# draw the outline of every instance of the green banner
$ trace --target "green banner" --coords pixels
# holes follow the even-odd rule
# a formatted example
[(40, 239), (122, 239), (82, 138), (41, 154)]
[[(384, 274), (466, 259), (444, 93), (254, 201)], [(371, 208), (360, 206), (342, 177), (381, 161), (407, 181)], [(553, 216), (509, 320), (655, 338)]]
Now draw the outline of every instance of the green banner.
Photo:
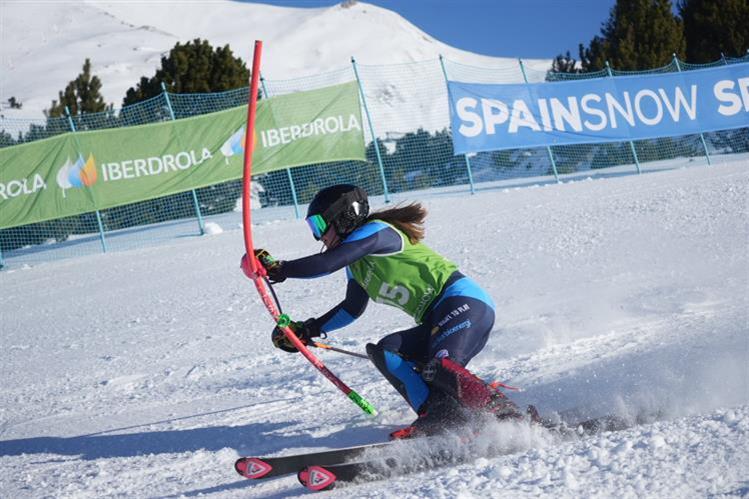
[[(247, 107), (242, 107), (187, 119), (142, 126), (66, 134), (41, 141), (0, 149), (0, 229), (84, 213), (159, 197), (236, 179), (242, 177)], [(285, 168), (323, 162), (366, 159), (357, 83), (351, 83), (264, 99), (258, 102), (254, 140), (253, 175)]]

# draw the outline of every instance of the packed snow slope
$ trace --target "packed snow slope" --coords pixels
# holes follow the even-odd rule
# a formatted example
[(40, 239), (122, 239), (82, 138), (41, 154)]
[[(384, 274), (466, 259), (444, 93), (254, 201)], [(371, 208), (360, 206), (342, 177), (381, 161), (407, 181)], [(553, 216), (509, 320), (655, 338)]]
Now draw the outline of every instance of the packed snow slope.
[[(488, 429), (488, 439), (513, 449), (509, 455), (472, 460), (460, 466), (331, 491), (330, 497), (745, 497), (749, 492), (748, 198), (749, 166), (745, 160), (727, 164), (523, 188), (484, 190), (476, 194), (420, 197), (430, 211), (426, 243), (452, 259), (492, 293), (497, 305), (497, 320), (488, 345), (468, 366), (487, 379), (498, 379), (525, 389), (511, 395), (519, 404), (534, 403), (546, 415), (595, 414), (648, 415), (657, 419), (622, 431), (561, 443), (548, 434), (502, 423)], [(237, 476), (232, 467), (237, 456), (289, 453), (379, 441), (414, 417), (401, 399), (366, 360), (317, 351), (329, 368), (380, 409), (376, 420), (365, 416), (299, 355), (274, 350), (269, 339), (272, 324), (250, 281), (237, 268), (243, 251), (240, 227), (224, 225), (221, 234), (176, 240), (164, 246), (41, 264), (1, 272), (0, 496), (10, 498), (63, 497), (283, 497), (307, 494), (292, 476), (255, 483)], [(290, 280), (276, 287), (286, 311), (299, 320), (320, 314), (343, 298), (345, 276), (342, 272), (316, 280)], [(411, 326), (407, 317), (390, 308), (373, 303), (356, 325), (330, 335), (331, 344), (357, 351), (391, 331)], [(254, 226), (256, 243), (285, 260), (320, 250), (302, 221), (281, 220)]]

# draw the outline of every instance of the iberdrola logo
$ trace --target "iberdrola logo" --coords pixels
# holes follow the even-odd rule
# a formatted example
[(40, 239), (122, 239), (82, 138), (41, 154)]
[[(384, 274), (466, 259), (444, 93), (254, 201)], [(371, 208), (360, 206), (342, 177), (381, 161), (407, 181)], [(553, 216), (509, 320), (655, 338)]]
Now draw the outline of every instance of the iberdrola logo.
[[(243, 155), (245, 147), (245, 126), (243, 125), (240, 129), (233, 134), (222, 146), (220, 150), (225, 157), (225, 163), (228, 164), (229, 158), (235, 155)], [(253, 137), (254, 145), (257, 146), (257, 134), (253, 132)]]
[(63, 198), (67, 189), (74, 188), (90, 187), (98, 180), (95, 160), (92, 154), (89, 154), (88, 159), (84, 161), (83, 156), (79, 155), (77, 159), (73, 164), (68, 156), (66, 163), (60, 169), (56, 177), (58, 186), (63, 189)]

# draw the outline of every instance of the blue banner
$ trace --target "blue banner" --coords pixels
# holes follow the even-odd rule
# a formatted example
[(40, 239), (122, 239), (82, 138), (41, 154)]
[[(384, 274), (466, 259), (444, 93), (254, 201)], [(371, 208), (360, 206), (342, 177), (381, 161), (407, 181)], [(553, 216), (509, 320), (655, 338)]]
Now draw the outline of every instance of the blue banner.
[(745, 127), (749, 127), (749, 63), (731, 65), (685, 72), (532, 84), (480, 84), (449, 81), (448, 88), (454, 149), (456, 154), (513, 148), (637, 140)]

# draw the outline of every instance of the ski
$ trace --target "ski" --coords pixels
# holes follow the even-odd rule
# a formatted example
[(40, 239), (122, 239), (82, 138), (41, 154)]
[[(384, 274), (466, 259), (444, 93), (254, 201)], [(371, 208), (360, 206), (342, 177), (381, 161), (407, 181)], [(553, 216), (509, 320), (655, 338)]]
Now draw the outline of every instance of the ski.
[[(393, 456), (357, 462), (325, 464), (318, 462), (306, 466), (297, 472), (297, 478), (302, 485), (313, 491), (330, 490), (338, 484), (375, 481), (461, 463), (467, 460), (465, 453), (458, 453), (442, 448), (419, 456), (397, 457)], [(542, 420), (541, 425), (550, 430), (556, 432), (565, 440), (598, 434), (604, 432), (623, 430), (630, 426), (625, 420), (612, 416), (606, 416), (586, 420), (573, 424), (562, 423), (556, 424)], [(496, 455), (490, 453), (489, 457)], [(478, 457), (474, 455), (471, 459)]]
[(387, 447), (396, 443), (395, 441), (369, 444), (344, 448), (277, 457), (240, 457), (235, 463), (235, 470), (241, 475), (250, 479), (256, 479), (269, 478), (297, 472), (306, 466), (315, 464), (323, 466), (337, 464), (355, 459), (368, 451)]
[(310, 465), (319, 465), (323, 466), (334, 465), (353, 461), (367, 453), (374, 453), (392, 447), (401, 447), (412, 445), (421, 445), (424, 441), (428, 446), (431, 439), (440, 437), (425, 436), (400, 440), (396, 440), (350, 447), (284, 456), (272, 457), (241, 457), (235, 461), (235, 471), (246, 478), (255, 480), (275, 477), (287, 474), (297, 473), (301, 469)]
[[(315, 466), (320, 467), (330, 467), (354, 461), (368, 452), (375, 451), (396, 445), (409, 445), (407, 443), (422, 440), (418, 439), (396, 440), (343, 448), (276, 457), (241, 457), (235, 461), (235, 469), (237, 473), (246, 478), (255, 480), (275, 477), (293, 473), (297, 473), (307, 467)], [(544, 421), (541, 424), (548, 429), (557, 432), (564, 437), (571, 437), (605, 431), (615, 431), (627, 426), (624, 421), (611, 417), (605, 417), (585, 421), (574, 425), (556, 424)], [(338, 468), (337, 481), (341, 482), (350, 481), (354, 479), (363, 472), (360, 465), (349, 468)], [(314, 481), (321, 480), (324, 475), (322, 471), (316, 469), (313, 477)], [(449, 462), (449, 456), (443, 454), (438, 460)]]
[(376, 481), (440, 467), (452, 464), (458, 464), (463, 461), (464, 457), (455, 455), (447, 449), (442, 450), (422, 456), (414, 457), (405, 461), (399, 458), (391, 457), (359, 462), (328, 465), (316, 465), (306, 466), (297, 473), (297, 477), (300, 483), (311, 491), (320, 491), (329, 490), (342, 483)]
[(572, 424), (564, 422), (557, 423), (546, 420), (542, 420), (540, 424), (550, 431), (555, 432), (565, 439), (593, 435), (604, 432), (620, 431), (633, 425), (620, 417), (608, 415), (585, 420)]

